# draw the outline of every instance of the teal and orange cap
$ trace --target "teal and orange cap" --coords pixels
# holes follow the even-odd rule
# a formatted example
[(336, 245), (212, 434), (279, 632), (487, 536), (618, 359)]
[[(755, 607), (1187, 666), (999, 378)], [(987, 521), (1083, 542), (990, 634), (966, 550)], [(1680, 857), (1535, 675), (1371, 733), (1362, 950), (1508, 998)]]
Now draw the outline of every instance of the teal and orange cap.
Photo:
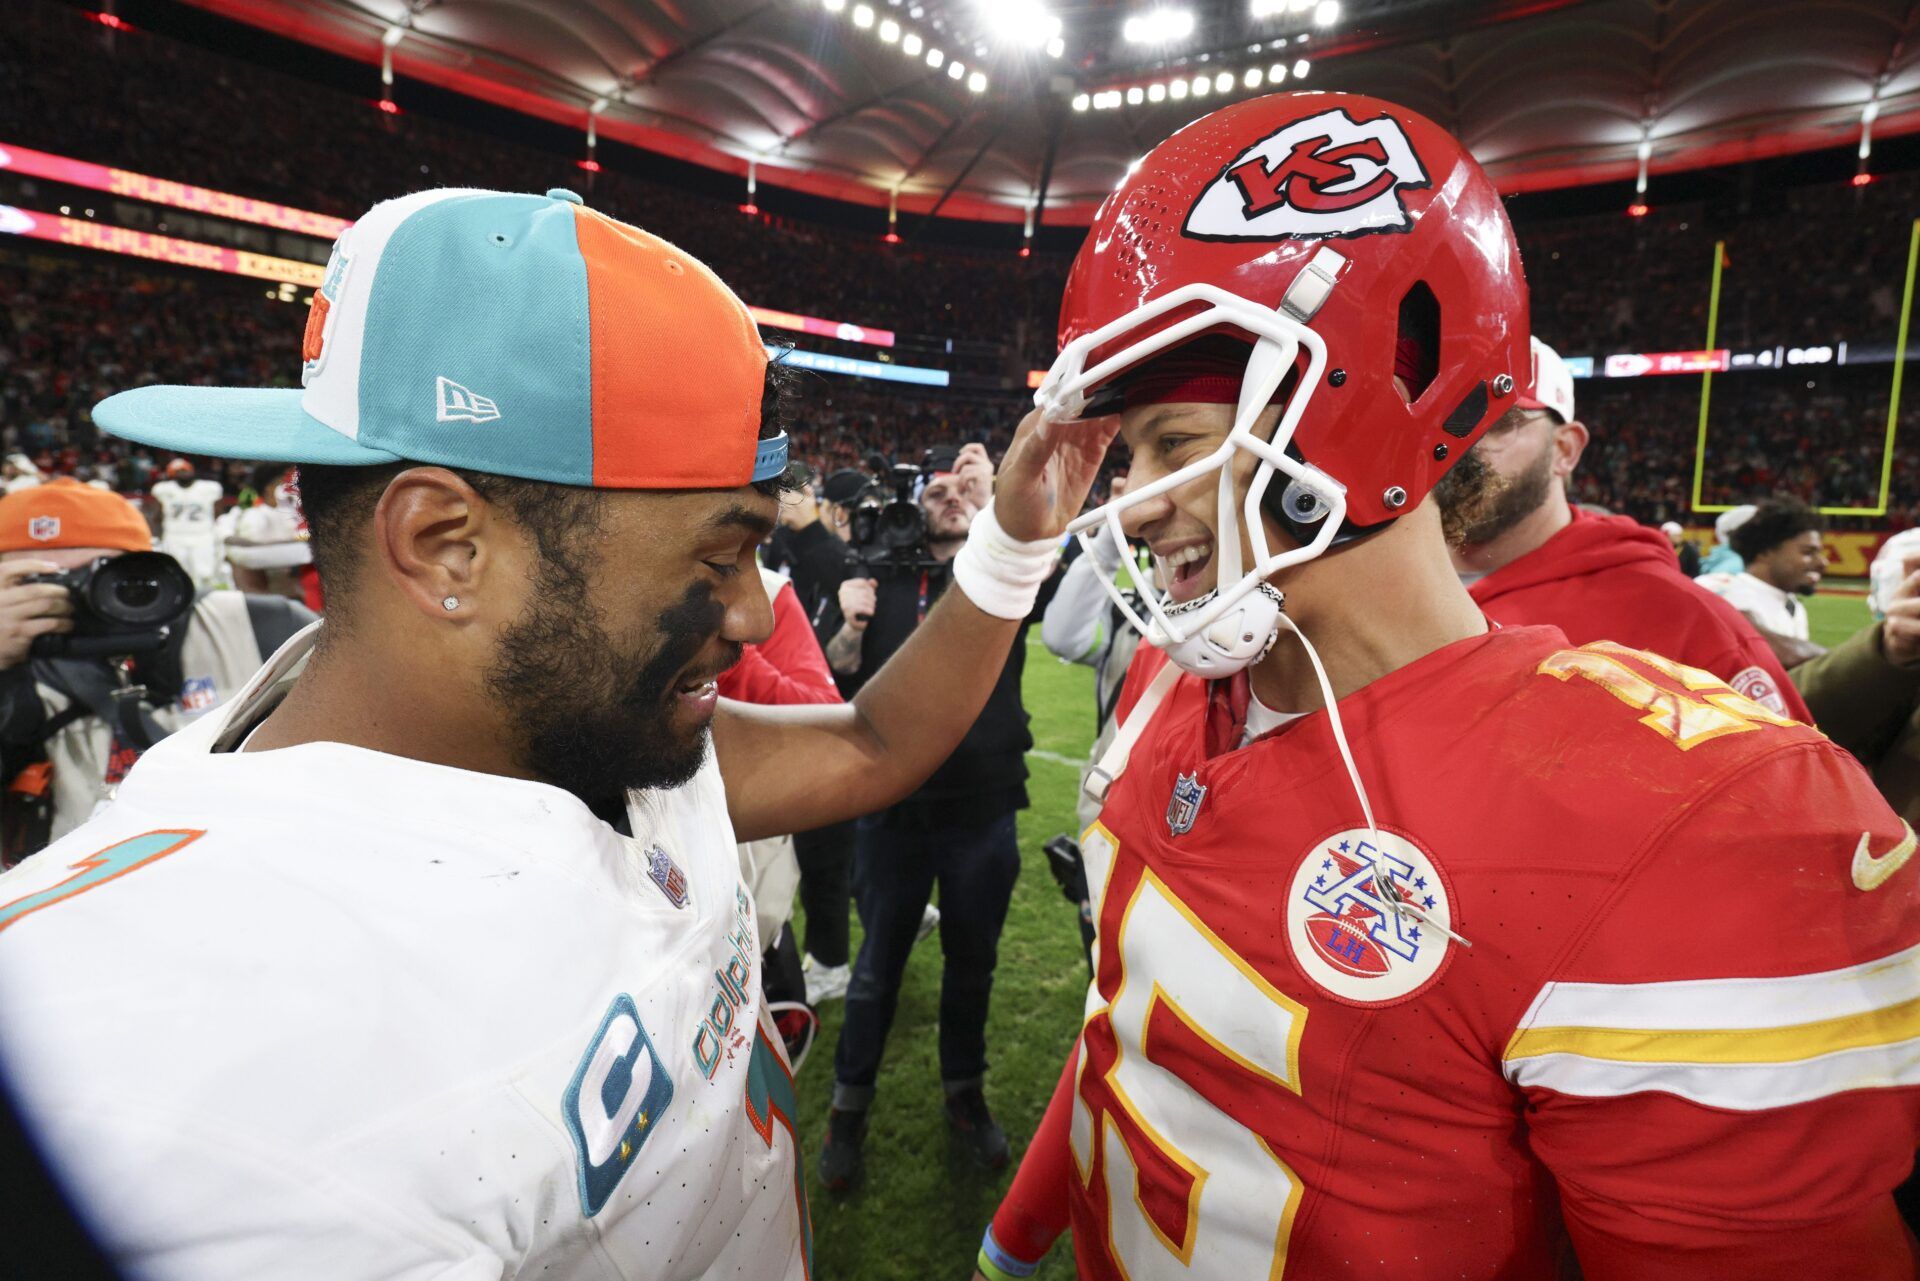
[(759, 438), (767, 352), (744, 304), (707, 266), (664, 240), (585, 207), (576, 194), (558, 189), (539, 195), (442, 188), (378, 204), (338, 238), (308, 316), (300, 389), (149, 386), (113, 395), (94, 408), (95, 423), (114, 435), (187, 453), (329, 465), (373, 465), (404, 460), (534, 480), (611, 489), (730, 488), (779, 476), (787, 466), (787, 437)]

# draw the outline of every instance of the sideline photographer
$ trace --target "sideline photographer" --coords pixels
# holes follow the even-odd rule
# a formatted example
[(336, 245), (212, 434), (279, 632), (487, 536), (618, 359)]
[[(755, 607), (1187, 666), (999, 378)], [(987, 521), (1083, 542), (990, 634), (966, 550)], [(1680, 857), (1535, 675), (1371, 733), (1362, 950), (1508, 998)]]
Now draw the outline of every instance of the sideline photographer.
[(0, 811), (0, 861), (16, 863), (86, 820), (145, 749), (238, 690), (276, 648), (317, 616), (286, 599), (215, 589), (195, 600), (192, 580), (173, 558), (154, 552), (148, 524), (123, 497), (63, 478), (0, 497), (0, 771), (7, 785)]
[[(1025, 752), (1033, 745), (1020, 693), (1026, 646), (1023, 638), (1015, 642), (992, 694), (960, 745), (915, 794), (857, 823), (853, 890), (865, 932), (846, 995), (846, 1009), (835, 1058), (835, 1084), (820, 1172), (828, 1189), (845, 1192), (863, 1179), (866, 1124), (907, 961), (936, 883), (942, 900), (939, 929), (944, 960), (940, 1001), (939, 1062), (955, 1145), (982, 1166), (1002, 1168), (1009, 1157), (1006, 1137), (992, 1117), (982, 1092), (987, 1064), (985, 1033), (998, 941), (1021, 862), (1015, 818), (1027, 802)], [(826, 650), (849, 696), (908, 639), (949, 584), (951, 562), (992, 490), (992, 465), (981, 445), (928, 451), (923, 468), (896, 465), (855, 513), (853, 547), (867, 573), (840, 587), (845, 620)], [(1053, 588), (1046, 586), (1028, 621), (1039, 618)]]

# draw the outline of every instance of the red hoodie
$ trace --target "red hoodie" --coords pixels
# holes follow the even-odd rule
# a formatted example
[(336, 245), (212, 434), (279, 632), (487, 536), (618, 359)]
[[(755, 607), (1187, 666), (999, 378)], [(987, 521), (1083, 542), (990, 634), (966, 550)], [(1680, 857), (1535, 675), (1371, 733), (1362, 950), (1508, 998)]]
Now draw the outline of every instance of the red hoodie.
[(1774, 710), (1811, 724), (1812, 716), (1767, 643), (1731, 604), (1694, 584), (1679, 569), (1674, 551), (1663, 534), (1622, 516), (1594, 516), (1574, 506), (1572, 522), (1538, 548), (1470, 585), (1470, 593), (1489, 618), (1504, 625), (1550, 624), (1561, 628), (1576, 645), (1605, 639), (1652, 652), (1718, 676), (1737, 691)]

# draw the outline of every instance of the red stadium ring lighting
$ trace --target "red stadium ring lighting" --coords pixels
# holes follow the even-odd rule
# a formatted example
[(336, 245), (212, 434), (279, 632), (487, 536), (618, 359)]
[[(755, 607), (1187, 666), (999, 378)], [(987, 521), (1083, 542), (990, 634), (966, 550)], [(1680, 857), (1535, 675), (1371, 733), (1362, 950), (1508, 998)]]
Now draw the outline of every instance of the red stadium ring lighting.
[(1636, 201), (1628, 206), (1626, 211), (1629, 217), (1640, 218), (1646, 216), (1649, 212), (1649, 207), (1644, 203)]
[(1852, 176), (1850, 180), (1851, 185), (1857, 187), (1863, 187), (1870, 184), (1874, 179), (1872, 174), (1865, 171), (1861, 171)]
[(576, 161), (577, 167), (589, 173), (596, 173), (601, 172), (601, 165), (597, 160), (589, 158)]
[(376, 105), (381, 112), (390, 115), (397, 115), (402, 113), (396, 102), (389, 98), (384, 97), (377, 101)]
[(739, 211), (744, 214), (749, 216), (758, 215), (760, 211), (757, 204), (749, 202), (738, 206)]
[(114, 30), (129, 32), (133, 30), (132, 26), (116, 15), (108, 12), (95, 12), (87, 15), (100, 24)]
[(896, 232), (889, 230), (882, 238), (883, 242), (889, 244), (897, 244), (902, 240)]

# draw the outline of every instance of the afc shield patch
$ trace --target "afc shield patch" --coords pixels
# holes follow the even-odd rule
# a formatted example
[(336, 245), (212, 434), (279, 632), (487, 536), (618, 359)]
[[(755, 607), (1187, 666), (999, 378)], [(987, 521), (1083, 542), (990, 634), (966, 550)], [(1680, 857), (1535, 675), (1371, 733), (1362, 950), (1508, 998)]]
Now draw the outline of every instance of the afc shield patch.
[(61, 519), (55, 516), (37, 516), (30, 519), (28, 525), (28, 534), (31, 539), (44, 542), (51, 541), (59, 536), (61, 529)]
[(1180, 836), (1191, 830), (1208, 791), (1207, 786), (1198, 783), (1196, 773), (1177, 776), (1166, 814), (1166, 819), (1171, 836)]
[(1292, 123), (1245, 148), (1226, 165), (1193, 203), (1183, 226), (1184, 235), (1201, 240), (1242, 241), (1344, 237), (1409, 230), (1412, 224), (1400, 195), (1403, 191), (1432, 185), (1402, 126), (1389, 116), (1358, 123), (1343, 110), (1334, 109)]
[[(1297, 869), (1285, 904), (1289, 950), (1302, 973), (1327, 994), (1352, 1005), (1392, 1004), (1417, 994), (1437, 977), (1448, 955), (1451, 939), (1433, 925), (1452, 928), (1450, 892), (1446, 878), (1426, 851), (1407, 837), (1385, 830), (1378, 831), (1378, 846), (1368, 829), (1348, 829), (1316, 843)], [(1391, 908), (1381, 891), (1420, 913), (1425, 919)]]
[(674, 1092), (672, 1079), (652, 1043), (630, 995), (621, 992), (614, 999), (564, 1093), (561, 1112), (576, 1149), (579, 1190), (583, 1214), (590, 1219), (602, 1209), (669, 1107)]

